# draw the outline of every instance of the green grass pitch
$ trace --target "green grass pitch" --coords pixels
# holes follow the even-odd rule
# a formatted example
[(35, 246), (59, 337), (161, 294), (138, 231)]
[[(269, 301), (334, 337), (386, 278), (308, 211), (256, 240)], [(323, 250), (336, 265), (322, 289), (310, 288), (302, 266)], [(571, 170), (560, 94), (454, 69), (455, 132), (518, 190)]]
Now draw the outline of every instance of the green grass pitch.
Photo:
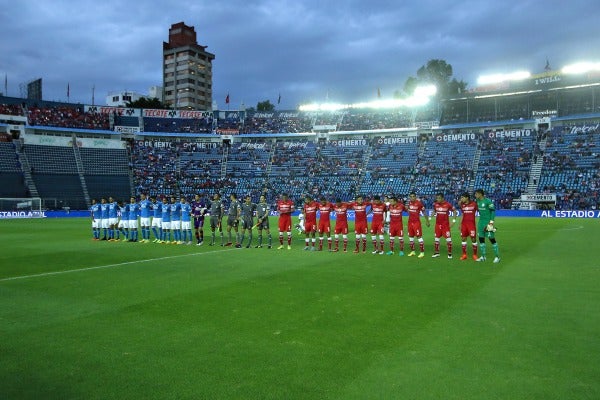
[(432, 259), (432, 230), (425, 228), (426, 258), (370, 255), (370, 239), (367, 254), (351, 254), (355, 244), (350, 234), (349, 253), (302, 252), (303, 240), (295, 233), (292, 250), (244, 249), (128, 243), (93, 242), (88, 219), (0, 220), (0, 399), (596, 399), (600, 398), (600, 227), (597, 219), (548, 219), (498, 218), (498, 238), (502, 261), (494, 266), (488, 243), (488, 262), (460, 261), (460, 239), (454, 227), (454, 260), (446, 259), (443, 241), (441, 258)]

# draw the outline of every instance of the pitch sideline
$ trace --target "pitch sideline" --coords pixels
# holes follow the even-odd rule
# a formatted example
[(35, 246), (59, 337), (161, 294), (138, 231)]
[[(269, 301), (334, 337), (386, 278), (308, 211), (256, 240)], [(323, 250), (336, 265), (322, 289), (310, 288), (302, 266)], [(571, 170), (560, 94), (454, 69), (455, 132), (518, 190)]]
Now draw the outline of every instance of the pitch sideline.
[(104, 269), (128, 265), (140, 263), (159, 261), (164, 260), (183, 257), (211, 254), (235, 250), (233, 249), (228, 249), (226, 250), (218, 250), (210, 252), (201, 252), (184, 254), (154, 258), (130, 261), (121, 263), (109, 264), (105, 265), (82, 268), (68, 270), (48, 272), (36, 274), (17, 276), (5, 278), (1, 278), (0, 282), (2, 282), (40, 277), (58, 275), (77, 272), (82, 272), (99, 269)]

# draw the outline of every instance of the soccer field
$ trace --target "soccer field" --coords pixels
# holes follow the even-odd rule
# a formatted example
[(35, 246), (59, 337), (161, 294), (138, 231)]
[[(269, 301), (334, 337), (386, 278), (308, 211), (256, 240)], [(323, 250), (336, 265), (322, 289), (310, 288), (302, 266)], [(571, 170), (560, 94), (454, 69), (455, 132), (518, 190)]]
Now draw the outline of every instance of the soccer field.
[(488, 242), (488, 262), (460, 261), (460, 236), (454, 227), (454, 259), (447, 260), (444, 241), (441, 258), (432, 259), (433, 236), (431, 228), (425, 228), (426, 258), (372, 255), (370, 239), (365, 254), (353, 254), (354, 235), (350, 235), (349, 253), (305, 252), (302, 237), (295, 233), (292, 250), (170, 245), (91, 241), (90, 219), (0, 220), (0, 235), (3, 240), (0, 267), (0, 399), (600, 399), (600, 227), (597, 219), (555, 219), (499, 218), (497, 235), (502, 262), (493, 264)]

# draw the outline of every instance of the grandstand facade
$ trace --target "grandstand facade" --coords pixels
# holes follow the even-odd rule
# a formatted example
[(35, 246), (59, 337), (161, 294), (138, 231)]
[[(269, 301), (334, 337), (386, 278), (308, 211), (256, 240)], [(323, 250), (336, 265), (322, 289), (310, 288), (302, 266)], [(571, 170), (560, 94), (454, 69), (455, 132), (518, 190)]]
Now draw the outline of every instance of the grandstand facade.
[(422, 110), (353, 110), (349, 112), (305, 112), (294, 110), (272, 112), (156, 110), (74, 105), (0, 97), (0, 197), (42, 197), (46, 208), (87, 209), (91, 199), (110, 196), (120, 199), (144, 193), (154, 196), (190, 196), (197, 193), (250, 194), (256, 201), (263, 192), (271, 202), (284, 191), (296, 199), (307, 193), (328, 198), (348, 200), (358, 195), (393, 194), (403, 197), (413, 190), (430, 203), (438, 191), (454, 202), (462, 192), (481, 187), (495, 200), (498, 208), (522, 208), (534, 205), (523, 200), (524, 195), (548, 194), (556, 197), (556, 209), (597, 209), (599, 205), (600, 170), (600, 108), (599, 81), (587, 76), (566, 87), (549, 78), (550, 87), (528, 92), (523, 87), (470, 93), (462, 98), (444, 100), (439, 107)]

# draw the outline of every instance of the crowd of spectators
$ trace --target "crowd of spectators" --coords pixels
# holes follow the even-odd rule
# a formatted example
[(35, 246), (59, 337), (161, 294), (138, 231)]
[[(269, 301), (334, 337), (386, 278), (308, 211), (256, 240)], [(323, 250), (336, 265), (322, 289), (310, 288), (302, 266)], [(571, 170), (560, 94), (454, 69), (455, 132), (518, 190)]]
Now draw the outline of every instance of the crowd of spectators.
[(27, 111), (28, 124), (31, 126), (46, 126), (66, 128), (86, 129), (97, 130), (110, 130), (109, 114), (90, 112), (85, 112), (79, 108), (66, 106), (46, 107), (28, 106)]

